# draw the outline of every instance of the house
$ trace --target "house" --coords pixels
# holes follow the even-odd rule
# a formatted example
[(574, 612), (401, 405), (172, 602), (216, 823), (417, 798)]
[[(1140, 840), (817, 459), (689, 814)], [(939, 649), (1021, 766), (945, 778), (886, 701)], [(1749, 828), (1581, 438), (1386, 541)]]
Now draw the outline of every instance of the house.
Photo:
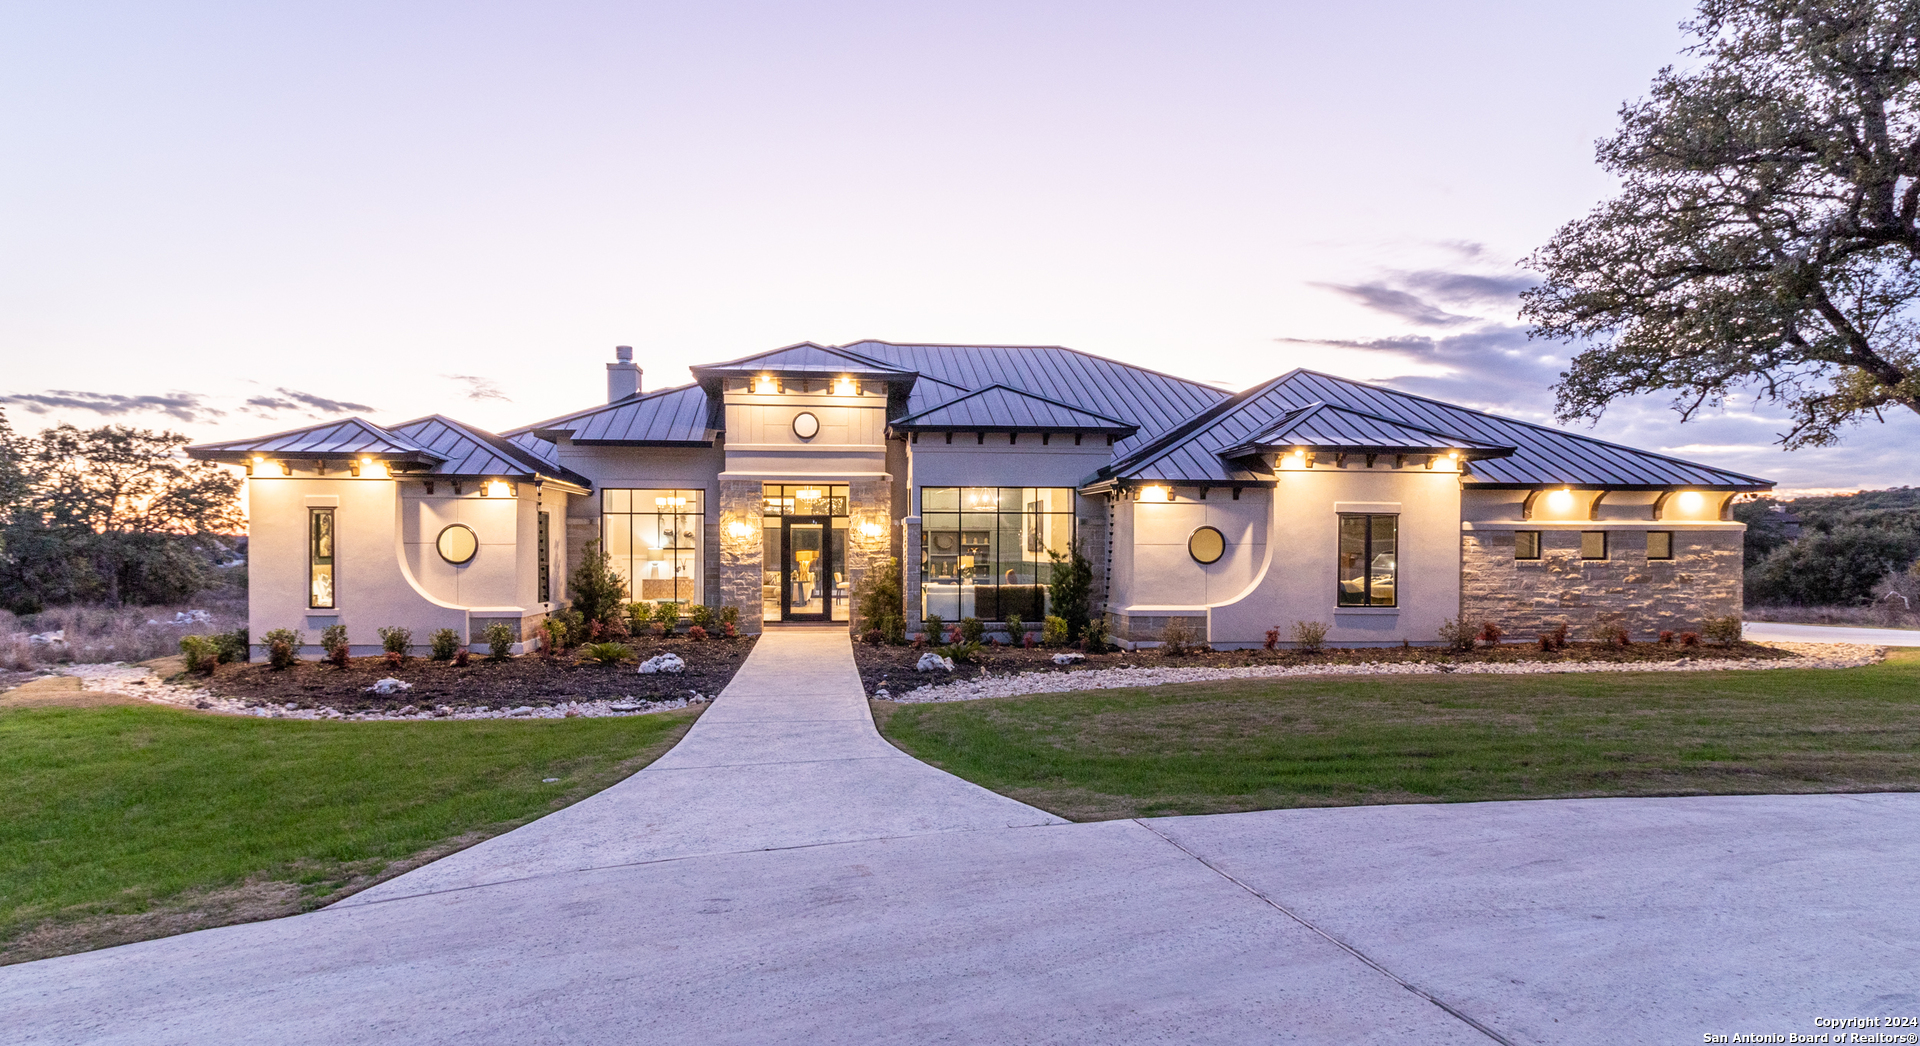
[(1094, 602), (1121, 643), (1153, 643), (1178, 619), (1217, 647), (1251, 646), (1303, 619), (1326, 624), (1331, 645), (1432, 644), (1444, 620), (1495, 621), (1511, 634), (1618, 622), (1639, 636), (1740, 612), (1743, 527), (1727, 514), (1736, 493), (1770, 489), (1766, 480), (1303, 369), (1236, 392), (1060, 347), (919, 345), (866, 341), (837, 347), (804, 343), (692, 369), (693, 383), (647, 392), (626, 347), (607, 365), (609, 402), (497, 435), (438, 415), (386, 428), (358, 419), (189, 449), (194, 456), (246, 467), (252, 518), (252, 628), (299, 628), (311, 643), (326, 625), (345, 624), (356, 651), (377, 651), (377, 627), (451, 628), (474, 643), (497, 621), (525, 640), (566, 600), (565, 579), (591, 541), (600, 541), (635, 600), (735, 606), (745, 633), (781, 622), (844, 622), (859, 630), (854, 594), (867, 574), (899, 556), (910, 629), (925, 617), (1040, 620), (1054, 556), (1078, 546), (1094, 565)]

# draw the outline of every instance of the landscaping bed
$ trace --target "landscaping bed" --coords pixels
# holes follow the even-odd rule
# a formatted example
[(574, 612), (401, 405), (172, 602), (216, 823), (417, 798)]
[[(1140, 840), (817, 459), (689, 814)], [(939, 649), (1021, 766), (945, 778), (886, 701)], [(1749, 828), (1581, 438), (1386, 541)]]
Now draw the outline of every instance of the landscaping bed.
[(1593, 643), (1571, 643), (1564, 651), (1544, 652), (1534, 643), (1507, 643), (1466, 652), (1434, 647), (1327, 648), (1314, 654), (1290, 649), (1270, 651), (1262, 649), (1192, 652), (1172, 657), (1156, 650), (1114, 651), (1084, 655), (1084, 660), (1068, 666), (1055, 665), (1053, 658), (1069, 649), (985, 647), (970, 661), (955, 660), (953, 671), (919, 672), (916, 666), (926, 649), (855, 643), (855, 660), (869, 696), (884, 688), (895, 694), (914, 687), (1023, 673), (1067, 673), (1129, 668), (1211, 668), (1349, 666), (1366, 664), (1407, 665), (1416, 663), (1443, 666), (1601, 663), (1620, 664), (1791, 659), (1795, 652), (1743, 641), (1727, 646), (1634, 643), (1623, 648)]
[[(532, 654), (498, 661), (475, 656), (467, 666), (412, 657), (396, 668), (384, 657), (351, 658), (345, 668), (307, 660), (280, 671), (262, 663), (220, 665), (209, 677), (188, 677), (216, 696), (262, 704), (355, 711), (392, 710), (405, 706), (508, 707), (606, 699), (657, 700), (687, 699), (692, 693), (710, 699), (726, 686), (753, 649), (754, 637), (732, 639), (646, 638), (627, 643), (636, 659), (614, 665), (581, 662), (571, 653), (549, 658)], [(637, 663), (663, 653), (677, 654), (686, 664), (681, 673), (639, 674)], [(368, 689), (385, 677), (412, 684), (387, 696)]]

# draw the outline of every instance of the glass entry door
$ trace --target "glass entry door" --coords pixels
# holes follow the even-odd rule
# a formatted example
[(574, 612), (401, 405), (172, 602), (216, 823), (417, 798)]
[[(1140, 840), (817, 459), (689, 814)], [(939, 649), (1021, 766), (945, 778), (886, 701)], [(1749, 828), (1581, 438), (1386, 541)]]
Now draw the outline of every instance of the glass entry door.
[(783, 547), (782, 620), (829, 620), (833, 609), (835, 569), (833, 542), (828, 541), (832, 522), (829, 517), (782, 517)]

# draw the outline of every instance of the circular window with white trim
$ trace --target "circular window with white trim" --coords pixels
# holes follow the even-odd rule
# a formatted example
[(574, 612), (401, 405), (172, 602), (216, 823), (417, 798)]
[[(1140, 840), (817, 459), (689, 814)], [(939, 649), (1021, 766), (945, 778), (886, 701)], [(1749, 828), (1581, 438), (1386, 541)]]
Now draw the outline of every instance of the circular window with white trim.
[(792, 430), (797, 437), (803, 440), (810, 440), (818, 434), (820, 427), (819, 419), (812, 412), (801, 412), (795, 416), (792, 425)]
[(454, 523), (443, 528), (436, 541), (436, 547), (439, 554), (445, 561), (455, 565), (463, 565), (472, 560), (477, 553), (478, 545), (477, 537), (471, 528), (464, 524)]
[(1191, 557), (1200, 564), (1207, 565), (1217, 562), (1224, 554), (1226, 543), (1222, 532), (1210, 526), (1202, 526), (1192, 533), (1188, 542), (1188, 550)]

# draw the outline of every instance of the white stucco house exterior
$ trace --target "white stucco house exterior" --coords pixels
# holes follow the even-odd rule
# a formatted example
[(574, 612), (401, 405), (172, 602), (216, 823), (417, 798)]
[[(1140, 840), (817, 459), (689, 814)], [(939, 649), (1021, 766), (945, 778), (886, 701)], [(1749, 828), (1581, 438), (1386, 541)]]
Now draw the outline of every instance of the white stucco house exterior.
[(249, 474), (252, 629), (299, 628), (311, 644), (326, 625), (344, 624), (357, 651), (376, 651), (379, 626), (456, 630), (473, 642), (495, 621), (526, 637), (567, 599), (564, 580), (590, 540), (601, 540), (636, 600), (736, 606), (745, 633), (787, 622), (856, 622), (853, 595), (867, 572), (899, 556), (910, 629), (927, 615), (1035, 622), (1045, 613), (1051, 556), (1077, 544), (1094, 564), (1095, 605), (1122, 643), (1152, 643), (1177, 618), (1218, 647), (1251, 646), (1303, 619), (1326, 623), (1330, 645), (1432, 644), (1444, 619), (1495, 620), (1510, 634), (1618, 622), (1641, 636), (1739, 612), (1743, 529), (1726, 512), (1735, 494), (1771, 488), (1766, 480), (1303, 369), (1236, 392), (1060, 347), (918, 345), (868, 341), (839, 347), (804, 343), (692, 369), (694, 383), (648, 392), (625, 347), (608, 366), (608, 402), (497, 435), (438, 415), (387, 427), (356, 418), (248, 440), (196, 445), (193, 456), (244, 466)]

